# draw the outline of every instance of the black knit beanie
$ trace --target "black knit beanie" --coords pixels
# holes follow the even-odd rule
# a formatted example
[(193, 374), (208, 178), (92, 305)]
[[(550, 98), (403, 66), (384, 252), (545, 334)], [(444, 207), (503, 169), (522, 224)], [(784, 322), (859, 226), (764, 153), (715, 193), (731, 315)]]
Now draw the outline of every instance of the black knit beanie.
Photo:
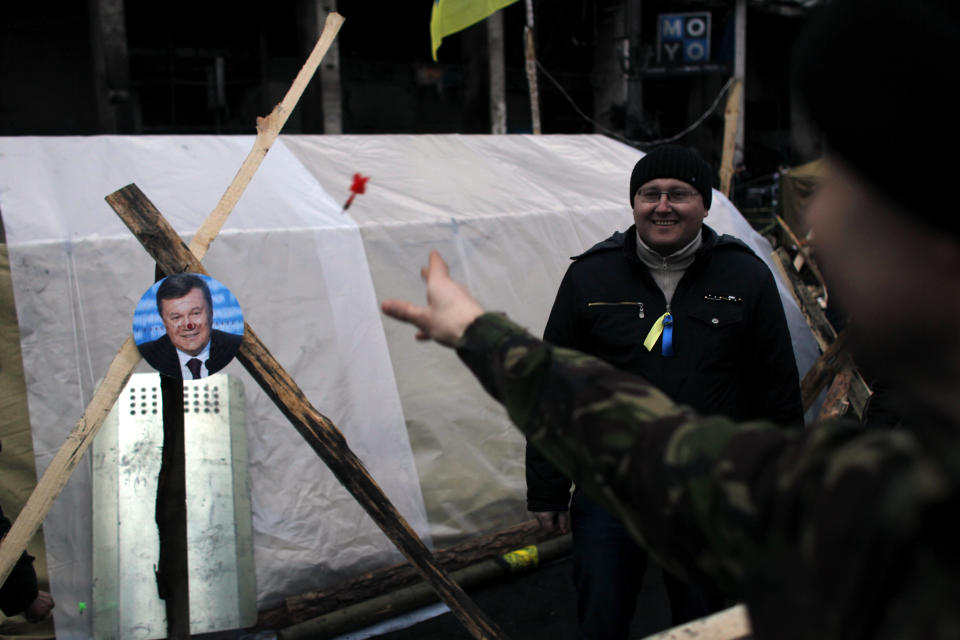
[(960, 44), (960, 3), (955, 0), (837, 0), (812, 15), (793, 48), (793, 84), (808, 119), (823, 133), (829, 151), (893, 201), (917, 214), (930, 226), (960, 236), (960, 217), (955, 210), (954, 184), (960, 151), (960, 128), (956, 124), (957, 103), (949, 94), (955, 82), (956, 49)]
[(709, 209), (712, 201), (712, 170), (709, 164), (704, 161), (691, 149), (678, 145), (665, 145), (651, 151), (637, 162), (631, 174), (629, 199), (631, 208), (634, 204), (634, 197), (641, 186), (651, 180), (662, 178), (672, 178), (688, 183), (701, 194), (705, 209)]

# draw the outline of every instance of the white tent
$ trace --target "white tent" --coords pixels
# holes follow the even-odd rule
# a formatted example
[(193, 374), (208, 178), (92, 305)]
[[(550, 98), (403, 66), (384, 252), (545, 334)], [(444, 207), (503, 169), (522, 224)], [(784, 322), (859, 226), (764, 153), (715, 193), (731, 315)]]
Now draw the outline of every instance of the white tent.
[[(630, 169), (642, 153), (601, 136), (384, 136), (281, 136), (203, 261), (209, 272), (237, 295), (247, 321), (320, 410), (331, 418), (397, 507), (426, 542), (441, 545), (524, 521), (523, 439), (448, 349), (415, 343), (411, 329), (381, 318), (377, 301), (387, 297), (423, 298), (419, 268), (435, 247), (486, 307), (503, 310), (538, 334), (570, 257), (631, 223), (627, 194)], [(102, 198), (134, 181), (182, 235), (190, 236), (213, 208), (252, 145), (253, 137), (178, 136), (174, 137), (0, 138), (0, 212), (7, 232), (38, 474), (42, 473), (81, 414), (122, 340), (129, 334), (134, 307), (153, 279), (153, 263)], [(274, 607), (283, 597), (331, 585), (352, 575), (402, 559), (236, 361), (226, 371), (242, 378), (246, 394), (258, 607)], [(90, 463), (83, 461), (43, 525), (60, 637), (87, 637), (90, 627), (75, 605), (91, 598)], [(736, 234), (767, 260), (771, 248), (717, 192), (707, 221), (717, 232)], [(802, 376), (815, 359), (818, 349), (790, 294), (780, 285)], [(342, 213), (354, 172), (371, 177), (367, 191)]]

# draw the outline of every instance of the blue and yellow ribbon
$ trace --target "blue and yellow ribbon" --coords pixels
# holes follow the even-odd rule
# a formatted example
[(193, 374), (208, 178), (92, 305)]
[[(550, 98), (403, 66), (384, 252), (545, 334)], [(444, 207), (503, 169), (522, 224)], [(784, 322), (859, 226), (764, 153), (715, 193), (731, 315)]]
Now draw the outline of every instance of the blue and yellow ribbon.
[(644, 341), (644, 346), (648, 351), (652, 351), (657, 341), (662, 337), (662, 356), (673, 356), (673, 320), (670, 312), (666, 312), (658, 318), (657, 318), (647, 335)]

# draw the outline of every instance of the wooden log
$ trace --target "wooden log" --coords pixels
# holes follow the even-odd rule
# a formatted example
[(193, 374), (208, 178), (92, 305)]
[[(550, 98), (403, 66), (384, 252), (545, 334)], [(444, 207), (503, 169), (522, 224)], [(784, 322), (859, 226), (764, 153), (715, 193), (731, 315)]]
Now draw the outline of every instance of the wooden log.
[[(266, 630), (285, 627), (367, 600), (412, 584), (420, 578), (415, 568), (407, 562), (369, 572), (324, 591), (314, 591), (286, 598), (283, 607), (261, 612), (255, 628)], [(479, 536), (457, 545), (434, 552), (437, 561), (448, 573), (521, 547), (542, 542), (548, 538), (534, 519), (495, 533)]]
[[(49, 465), (0, 546), (0, 585), (6, 580), (18, 558), (38, 529), (118, 398), (141, 358), (132, 335), (122, 344), (86, 409)], [(269, 148), (258, 141), (219, 203), (194, 237), (192, 250), (198, 262), (203, 258), (209, 245), (243, 192)], [(301, 69), (295, 81), (296, 90), (292, 87), (282, 102), (266, 120), (264, 129), (278, 133), (310, 78)], [(328, 16), (327, 24), (310, 58), (322, 57), (343, 21), (342, 17), (335, 13)], [(317, 66), (310, 61), (313, 70)]]
[[(237, 355), (238, 359), (337, 478), (431, 586), (475, 638), (504, 638), (504, 634), (476, 605), (436, 562), (430, 552), (386, 496), (348, 445), (344, 437), (328, 418), (315, 409), (305, 395), (257, 336), (252, 327), (245, 323), (243, 341)], [(136, 185), (129, 185), (106, 197), (107, 201), (154, 259), (168, 273), (188, 272), (207, 274), (204, 268), (158, 211)]]
[[(436, 602), (436, 596), (423, 581), (325, 614), (279, 630), (278, 635), (279, 640), (312, 640), (316, 638), (330, 638), (395, 617)], [(534, 569), (541, 563), (569, 554), (572, 546), (572, 536), (568, 534), (547, 541), (539, 545), (520, 549), (467, 566), (453, 572), (450, 576), (465, 589), (475, 589), (512, 574)]]

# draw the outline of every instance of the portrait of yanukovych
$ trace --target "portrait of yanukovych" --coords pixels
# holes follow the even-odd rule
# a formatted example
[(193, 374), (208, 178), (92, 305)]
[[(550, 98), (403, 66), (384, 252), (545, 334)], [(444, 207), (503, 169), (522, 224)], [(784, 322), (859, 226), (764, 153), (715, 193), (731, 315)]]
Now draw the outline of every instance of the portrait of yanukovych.
[(154, 284), (142, 297), (134, 315), (133, 328), (135, 341), (143, 358), (161, 374), (180, 379), (199, 379), (220, 371), (233, 359), (242, 341), (244, 324), (241, 310), (234, 296), (225, 285), (203, 274), (181, 273), (169, 276)]

